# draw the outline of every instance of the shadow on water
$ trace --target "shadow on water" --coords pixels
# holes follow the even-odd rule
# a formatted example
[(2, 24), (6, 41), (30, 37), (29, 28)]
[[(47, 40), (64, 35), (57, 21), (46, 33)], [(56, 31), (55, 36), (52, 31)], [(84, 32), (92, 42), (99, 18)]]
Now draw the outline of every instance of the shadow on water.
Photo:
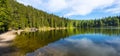
[[(69, 36), (74, 36), (79, 34), (103, 34), (103, 35), (113, 36), (114, 34), (115, 36), (120, 36), (120, 30), (119, 29), (67, 29), (67, 30), (38, 31), (38, 32), (22, 32), (22, 34), (17, 36), (15, 40), (13, 41), (13, 45), (15, 47), (18, 48), (21, 53), (25, 54), (30, 52), (32, 52), (40, 48), (46, 47), (45, 46), (49, 46), (50, 44), (52, 44), (52, 43), (56, 43), (57, 41), (66, 39), (67, 37), (69, 37)], [(59, 47), (59, 45), (57, 47), (62, 48), (61, 50), (63, 50), (64, 49), (64, 47)], [(70, 48), (73, 48), (74, 45), (72, 46), (72, 45), (70, 45)], [(69, 46), (69, 45), (67, 45), (69, 43), (67, 42), (67, 44), (64, 45), (64, 46), (66, 45)], [(62, 43), (66, 43), (66, 41), (64, 41)], [(51, 49), (54, 48), (54, 46)], [(72, 53), (70, 52), (72, 56)], [(74, 49), (77, 50), (77, 49)], [(56, 50), (58, 50), (56, 49)], [(55, 47), (56, 48), (56, 47)], [(67, 47), (66, 47), (67, 48)], [(70, 50), (69, 50), (70, 51)], [(74, 52), (73, 53), (74, 53)]]
[(0, 56), (24, 56), (24, 54), (23, 54), (20, 52), (19, 52), (17, 48), (12, 45), (12, 42), (14, 41), (0, 41), (0, 44), (2, 44), (2, 46), (0, 46)]
[[(2, 41), (2, 42), (0, 41), (1, 44), (3, 44), (3, 46), (0, 47), (0, 56), (9, 56), (7, 54), (12, 53), (12, 52), (15, 52), (15, 49), (12, 46), (6, 46), (7, 45), (10, 44), (12, 41), (5, 41), (5, 42)], [(4, 46), (5, 45), (5, 46)]]
[(9, 53), (16, 52), (11, 48), (13, 47), (0, 47), (0, 56), (6, 56), (4, 55)]

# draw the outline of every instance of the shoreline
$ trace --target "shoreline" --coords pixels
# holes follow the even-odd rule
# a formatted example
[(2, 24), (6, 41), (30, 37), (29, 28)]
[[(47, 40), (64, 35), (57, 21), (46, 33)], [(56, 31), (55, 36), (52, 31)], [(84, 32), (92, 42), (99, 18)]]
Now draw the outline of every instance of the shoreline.
[(16, 32), (18, 31), (15, 30), (11, 30), (13, 31), (8, 31), (1, 34), (0, 35), (0, 56), (6, 56), (10, 54), (8, 53), (13, 53), (13, 52), (12, 49), (13, 51), (11, 44), (12, 46), (12, 42), (15, 38), (17, 36)]
[[(10, 46), (10, 44), (12, 43), (12, 39), (13, 41), (18, 33), (19, 36), (22, 31), (29, 32), (41, 31), (45, 31), (56, 30), (67, 29), (69, 28), (65, 27), (59, 27), (53, 28), (47, 27), (43, 27), (38, 29), (36, 28), (27, 28), (23, 30), (13, 30), (5, 32), (1, 34), (0, 35), (0, 47), (5, 47)], [(68, 29), (70, 29), (74, 27), (72, 27)]]
[(10, 31), (5, 32), (1, 34), (0, 35), (0, 56), (14, 56), (19, 55), (20, 56), (25, 56), (21, 54), (20, 54), (18, 50), (17, 49), (16, 47), (15, 49), (12, 45), (13, 40), (15, 39), (18, 34), (19, 36), (19, 32), (20, 33), (24, 30), (12, 30)]
[(13, 31), (10, 31), (0, 34), (0, 47), (5, 47), (10, 46), (10, 45), (12, 41), (16, 36), (16, 33), (15, 35), (16, 31), (15, 30), (11, 30)]
[(51, 27), (42, 27), (40, 28), (26, 28), (22, 30), (28, 32), (29, 32), (42, 31), (46, 31), (57, 30), (61, 30), (70, 29), (74, 29), (76, 27), (55, 27), (57, 28)]
[(27, 28), (23, 30), (13, 30), (5, 32), (0, 34), (0, 47), (7, 47), (11, 45), (12, 41), (12, 39), (13, 41), (18, 33), (19, 36), (22, 31), (28, 32), (41, 31), (45, 31), (56, 30), (67, 29), (69, 29), (65, 27), (61, 28), (63, 27), (52, 28), (48, 27), (44, 27), (42, 28), (37, 29), (35, 28)]
[(5, 32), (1, 34), (0, 35), (0, 47), (4, 47), (9, 46), (13, 39), (16, 39), (14, 38), (18, 35), (16, 34), (20, 35), (21, 32), (25, 30), (12, 30), (10, 31)]

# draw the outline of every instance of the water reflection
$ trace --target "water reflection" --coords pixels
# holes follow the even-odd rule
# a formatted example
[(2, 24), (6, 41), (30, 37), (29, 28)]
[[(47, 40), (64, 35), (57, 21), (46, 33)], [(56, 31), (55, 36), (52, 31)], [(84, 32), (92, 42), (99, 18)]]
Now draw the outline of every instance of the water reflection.
[[(111, 37), (112, 36), (102, 35), (104, 36), (97, 34), (98, 35), (92, 34), (85, 34), (84, 37), (80, 35), (72, 36), (63, 40), (60, 40), (54, 43), (48, 45), (43, 48), (41, 48), (32, 53), (28, 53), (27, 56), (120, 56), (120, 38), (113, 38), (113, 36)], [(106, 38), (102, 40), (104, 41), (97, 41), (95, 40), (99, 40), (101, 39), (96, 39), (99, 38), (103, 38), (104, 37)], [(87, 37), (87, 36), (91, 36), (92, 37)], [(97, 36), (97, 38), (96, 37), (94, 36)]]
[[(66, 30), (57, 30), (41, 32), (40, 31), (38, 32), (23, 32), (20, 36), (19, 34), (13, 42), (13, 46), (17, 47), (21, 53), (26, 54), (26, 53), (35, 52), (29, 55), (41, 54), (39, 55), (41, 56), (45, 56), (45, 55), (47, 56), (51, 56), (49, 55), (54, 56), (52, 55), (57, 56), (59, 56), (56, 54), (59, 54), (61, 56), (78, 56), (82, 55), (83, 56), (87, 55), (86, 53), (90, 54), (90, 52), (92, 56), (94, 56), (95, 54), (92, 55), (91, 50), (94, 54), (95, 53), (97, 52), (102, 55), (99, 56), (106, 55), (104, 54), (103, 54), (105, 52), (109, 52), (111, 54), (108, 56), (113, 55), (119, 55), (118, 53), (116, 54), (116, 52), (119, 52), (115, 50), (115, 47), (114, 49), (113, 46), (114, 44), (116, 48), (118, 48), (120, 47), (120, 46), (118, 46), (119, 43), (117, 42), (118, 43), (117, 45), (115, 41), (113, 40), (118, 38), (119, 41), (120, 34), (120, 30), (118, 29), (68, 29)], [(105, 49), (109, 49), (114, 50), (116, 51), (115, 52), (107, 50)], [(85, 48), (85, 44), (87, 46), (88, 44), (88, 47)], [(109, 47), (106, 46), (111, 46), (111, 48)], [(103, 53), (99, 53), (99, 52), (100, 52), (104, 52)], [(102, 50), (103, 47), (103, 51), (100, 50)], [(94, 49), (95, 47), (95, 51)], [(100, 51), (98, 51), (99, 49)], [(110, 42), (112, 43), (109, 43)], [(94, 46), (95, 45), (97, 46)], [(35, 51), (36, 50), (38, 51)]]

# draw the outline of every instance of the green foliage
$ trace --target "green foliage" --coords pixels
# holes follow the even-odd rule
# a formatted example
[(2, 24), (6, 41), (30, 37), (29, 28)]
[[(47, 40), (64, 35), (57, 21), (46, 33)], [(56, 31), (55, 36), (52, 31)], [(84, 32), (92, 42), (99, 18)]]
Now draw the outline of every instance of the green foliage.
[[(4, 18), (9, 17), (11, 20), (12, 21), (8, 24), (6, 25), (10, 26), (6, 28), (9, 28), (6, 30), (11, 29), (23, 29), (27, 27), (32, 28), (33, 27), (37, 28), (42, 27), (54, 27), (52, 28), (59, 27), (64, 27), (66, 26), (62, 24), (65, 24), (66, 19), (65, 18), (61, 18), (55, 15), (51, 14), (49, 14), (40, 10), (34, 8), (30, 6), (25, 6), (22, 4), (15, 2), (17, 1), (11, 0), (3, 0), (2, 4), (3, 2), (7, 2), (5, 4), (6, 6), (1, 5), (6, 8), (3, 8), (5, 9), (1, 8), (0, 9), (3, 10), (1, 9), (5, 10), (1, 12), (3, 16), (0, 17), (6, 17)], [(6, 15), (6, 12), (5, 11), (10, 11), (8, 13), (11, 15)], [(1, 19), (2, 21), (5, 19)], [(7, 22), (9, 22), (8, 20)]]
[[(85, 28), (94, 27), (108, 27), (112, 26), (116, 27), (120, 26), (120, 16), (115, 16), (111, 17), (108, 17), (96, 20), (80, 20), (78, 21), (80, 22), (74, 21), (77, 22), (77, 27)], [(75, 25), (74, 24), (74, 26), (75, 26)]]
[(120, 16), (111, 17), (107, 17), (102, 19), (96, 20), (72, 20), (65, 18), (56, 16), (56, 15), (46, 13), (46, 12), (36, 9), (30, 6), (24, 6), (24, 5), (19, 3), (14, 0), (0, 0), (0, 31), (5, 31), (9, 29), (24, 29), (28, 27), (31, 28), (35, 28), (50, 27), (54, 28), (58, 27), (56, 28), (61, 27), (69, 27), (67, 28), (75, 27), (86, 28), (93, 27), (97, 27), (112, 26), (120, 26)]
[(7, 0), (0, 0), (0, 30), (4, 31), (8, 29), (8, 24), (10, 23), (10, 19), (9, 14), (10, 16), (9, 11), (7, 5)]

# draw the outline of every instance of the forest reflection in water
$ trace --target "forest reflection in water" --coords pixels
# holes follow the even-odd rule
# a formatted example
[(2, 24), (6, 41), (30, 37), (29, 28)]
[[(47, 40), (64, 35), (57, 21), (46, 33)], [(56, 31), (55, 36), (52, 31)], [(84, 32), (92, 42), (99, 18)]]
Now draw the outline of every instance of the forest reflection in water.
[[(30, 55), (35, 55), (35, 54), (37, 55), (41, 53), (42, 53), (43, 56), (47, 55), (48, 56), (56, 56), (58, 54), (61, 56), (76, 56), (83, 55), (81, 56), (85, 55), (84, 56), (90, 55), (93, 56), (97, 55), (96, 56), (100, 55), (101, 56), (105, 56), (109, 55), (108, 56), (112, 55), (113, 56), (117, 55), (117, 56), (120, 54), (118, 53), (120, 50), (120, 46), (118, 42), (116, 41), (120, 41), (119, 36), (120, 38), (120, 30), (118, 29), (68, 29), (66, 30), (57, 30), (47, 31), (31, 32), (22, 32), (22, 34), (17, 36), (15, 40), (13, 42), (13, 46), (17, 47), (21, 53), (26, 54), (29, 56)], [(119, 48), (117, 51), (115, 48), (114, 48), (113, 47)], [(34, 53), (31, 53), (32, 52)], [(89, 54), (86, 54), (87, 53)]]

